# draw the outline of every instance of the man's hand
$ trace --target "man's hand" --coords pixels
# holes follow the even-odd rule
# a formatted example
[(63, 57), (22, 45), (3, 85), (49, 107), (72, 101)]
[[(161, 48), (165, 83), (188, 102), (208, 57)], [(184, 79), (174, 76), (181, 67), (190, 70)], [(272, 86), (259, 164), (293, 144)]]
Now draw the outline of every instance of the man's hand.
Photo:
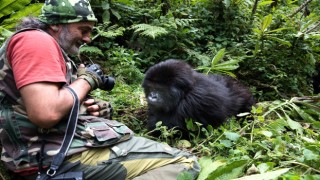
[(98, 99), (95, 99), (91, 98), (86, 100), (83, 102), (83, 105), (86, 109), (86, 113), (92, 115), (92, 116), (103, 117), (109, 119), (111, 119), (112, 114), (113, 110), (111, 105), (109, 102)]
[(103, 86), (103, 82), (104, 76), (102, 71), (99, 65), (97, 64), (93, 64), (86, 67), (85, 67), (82, 65), (80, 65), (77, 71), (77, 74), (78, 78), (81, 78), (85, 80), (90, 84), (91, 88), (91, 90), (93, 90), (102, 86)]
[(101, 115), (99, 113), (99, 109), (100, 109), (98, 105), (96, 105), (94, 99), (88, 99), (84, 101), (83, 104), (83, 105), (85, 108), (86, 113), (91, 115), (93, 116), (97, 116)]
[(86, 80), (90, 85), (92, 90), (99, 88), (103, 90), (111, 90), (114, 86), (115, 83), (114, 78), (104, 75), (102, 70), (98, 64), (93, 64), (85, 67), (84, 65), (80, 65), (77, 71), (77, 77)]

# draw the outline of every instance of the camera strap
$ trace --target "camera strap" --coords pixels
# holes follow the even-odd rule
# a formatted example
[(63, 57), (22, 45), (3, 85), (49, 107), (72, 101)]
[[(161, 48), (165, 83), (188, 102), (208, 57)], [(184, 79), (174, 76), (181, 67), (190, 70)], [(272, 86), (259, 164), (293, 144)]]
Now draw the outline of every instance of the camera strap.
[[(53, 157), (53, 162), (52, 160), (51, 164), (46, 173), (46, 175), (50, 177), (53, 177), (58, 174), (56, 174), (59, 168), (63, 162), (69, 148), (72, 142), (73, 137), (76, 130), (76, 126), (78, 119), (79, 110), (80, 104), (79, 99), (77, 95), (74, 90), (67, 86), (65, 86), (66, 89), (70, 91), (70, 92), (73, 96), (73, 100), (74, 100), (73, 104), (69, 117), (66, 129), (66, 132), (61, 146), (58, 153)], [(76, 166), (79, 163), (75, 163)]]

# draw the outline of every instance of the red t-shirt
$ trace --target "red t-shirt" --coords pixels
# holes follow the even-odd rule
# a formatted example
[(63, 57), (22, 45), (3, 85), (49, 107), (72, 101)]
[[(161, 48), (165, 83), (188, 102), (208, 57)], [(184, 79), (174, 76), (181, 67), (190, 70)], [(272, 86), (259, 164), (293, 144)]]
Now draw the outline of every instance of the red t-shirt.
[(8, 45), (7, 52), (7, 56), (9, 63), (13, 70), (16, 85), (18, 89), (26, 85), (37, 82), (57, 82), (66, 83), (66, 65), (62, 53), (58, 44), (53, 37), (46, 33), (36, 30), (31, 30), (29, 31), (21, 32), (12, 37)]

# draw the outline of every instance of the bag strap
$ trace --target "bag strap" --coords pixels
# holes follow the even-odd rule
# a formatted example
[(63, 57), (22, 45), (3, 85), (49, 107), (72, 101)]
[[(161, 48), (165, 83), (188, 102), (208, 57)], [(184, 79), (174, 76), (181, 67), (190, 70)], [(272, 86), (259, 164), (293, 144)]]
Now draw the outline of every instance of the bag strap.
[(61, 146), (59, 152), (53, 157), (53, 161), (51, 163), (50, 167), (47, 171), (47, 175), (52, 177), (53, 176), (54, 176), (62, 163), (72, 142), (76, 129), (76, 125), (78, 120), (79, 109), (80, 105), (79, 99), (77, 95), (74, 90), (67, 86), (65, 86), (71, 93), (73, 96), (74, 101), (73, 106), (70, 113), (67, 126), (66, 128), (66, 132)]

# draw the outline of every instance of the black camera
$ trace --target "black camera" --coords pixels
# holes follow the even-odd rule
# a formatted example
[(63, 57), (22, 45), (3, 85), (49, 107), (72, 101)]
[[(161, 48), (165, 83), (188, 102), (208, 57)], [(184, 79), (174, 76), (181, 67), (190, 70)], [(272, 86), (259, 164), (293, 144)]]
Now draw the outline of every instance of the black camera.
[(102, 70), (100, 66), (101, 65), (95, 64), (86, 64), (86, 67), (88, 71), (92, 72), (100, 77), (102, 81), (103, 85), (99, 87), (100, 89), (109, 91), (112, 90), (115, 84), (115, 80), (114, 78), (110, 76), (104, 75)]
[(112, 90), (115, 84), (115, 79), (113, 77), (104, 75), (102, 80), (104, 84), (104, 88), (103, 86), (101, 89), (109, 91)]

